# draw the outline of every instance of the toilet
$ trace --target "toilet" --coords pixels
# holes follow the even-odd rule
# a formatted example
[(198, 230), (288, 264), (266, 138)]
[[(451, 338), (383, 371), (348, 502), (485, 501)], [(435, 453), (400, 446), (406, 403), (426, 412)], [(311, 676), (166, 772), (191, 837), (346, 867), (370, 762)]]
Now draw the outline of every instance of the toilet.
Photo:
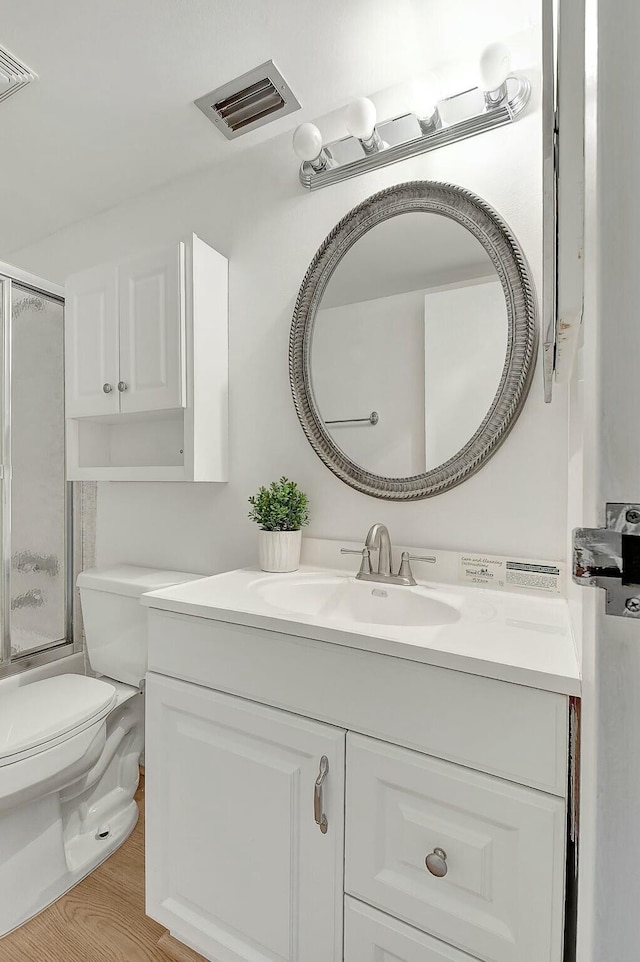
[(134, 797), (138, 783), (140, 758), (144, 747), (144, 678), (147, 668), (147, 639), (146, 610), (139, 604), (142, 593), (197, 579), (197, 575), (125, 565), (81, 572), (78, 579), (89, 663), (96, 678), (68, 673), (23, 685), (0, 696), (0, 930), (0, 937), (36, 914), (78, 882), (122, 844), (136, 824), (138, 812)]

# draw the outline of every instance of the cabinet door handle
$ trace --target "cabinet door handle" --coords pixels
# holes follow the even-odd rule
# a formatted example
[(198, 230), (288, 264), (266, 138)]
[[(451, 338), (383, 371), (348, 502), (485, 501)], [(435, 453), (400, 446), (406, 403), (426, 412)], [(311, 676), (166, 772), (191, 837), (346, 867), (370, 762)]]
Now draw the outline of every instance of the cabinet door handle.
[(323, 809), (323, 786), (329, 771), (329, 762), (327, 756), (322, 755), (320, 762), (319, 773), (314, 785), (314, 815), (315, 821), (318, 825), (322, 834), (326, 834), (328, 827), (328, 821)]
[(434, 848), (433, 852), (428, 855), (425, 860), (426, 867), (433, 876), (440, 878), (446, 876), (448, 869), (446, 860), (447, 858), (446, 852), (440, 848)]
[(123, 381), (119, 381), (117, 386), (120, 393), (125, 392), (127, 389), (127, 383)]
[(106, 382), (105, 384), (104, 382), (102, 389), (105, 394), (108, 394), (112, 392), (113, 388), (113, 387), (110, 383)]

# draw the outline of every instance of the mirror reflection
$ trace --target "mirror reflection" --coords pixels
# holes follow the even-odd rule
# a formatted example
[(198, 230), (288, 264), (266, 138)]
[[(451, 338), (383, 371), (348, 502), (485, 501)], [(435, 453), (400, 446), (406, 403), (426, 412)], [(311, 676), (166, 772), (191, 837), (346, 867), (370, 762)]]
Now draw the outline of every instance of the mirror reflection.
[(318, 411), (335, 444), (356, 464), (372, 473), (389, 477), (408, 477), (436, 468), (458, 453), (477, 431), (491, 406), (501, 381), (508, 345), (508, 317), (502, 285), (489, 256), (474, 235), (456, 221), (434, 212), (405, 212), (376, 224), (343, 256), (326, 289), (315, 319), (310, 364), (313, 391)]

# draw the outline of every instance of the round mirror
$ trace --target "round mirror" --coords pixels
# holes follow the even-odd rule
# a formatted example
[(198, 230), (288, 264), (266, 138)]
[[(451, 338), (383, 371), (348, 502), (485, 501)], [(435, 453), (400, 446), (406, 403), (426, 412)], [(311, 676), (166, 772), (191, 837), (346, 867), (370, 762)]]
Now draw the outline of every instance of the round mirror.
[(515, 239), (495, 212), (469, 192), (448, 185), (422, 182), (401, 185), (373, 196), (348, 214), (325, 240), (305, 277), (294, 312), (290, 348), (290, 371), (294, 401), (304, 429), (315, 450), (334, 473), (359, 490), (378, 497), (404, 500), (430, 496), (458, 484), (481, 466), (505, 438), (525, 398), (535, 362), (536, 332), (535, 306), (527, 266)]

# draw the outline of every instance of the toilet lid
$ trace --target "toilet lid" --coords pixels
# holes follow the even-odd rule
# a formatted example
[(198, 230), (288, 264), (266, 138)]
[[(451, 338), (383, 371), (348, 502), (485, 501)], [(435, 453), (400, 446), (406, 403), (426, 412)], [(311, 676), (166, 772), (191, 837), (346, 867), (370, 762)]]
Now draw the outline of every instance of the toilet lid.
[(12, 757), (41, 746), (44, 750), (47, 743), (66, 734), (70, 735), (105, 716), (116, 702), (116, 691), (112, 685), (97, 679), (75, 674), (65, 674), (27, 684), (0, 695), (0, 765), (10, 762)]

